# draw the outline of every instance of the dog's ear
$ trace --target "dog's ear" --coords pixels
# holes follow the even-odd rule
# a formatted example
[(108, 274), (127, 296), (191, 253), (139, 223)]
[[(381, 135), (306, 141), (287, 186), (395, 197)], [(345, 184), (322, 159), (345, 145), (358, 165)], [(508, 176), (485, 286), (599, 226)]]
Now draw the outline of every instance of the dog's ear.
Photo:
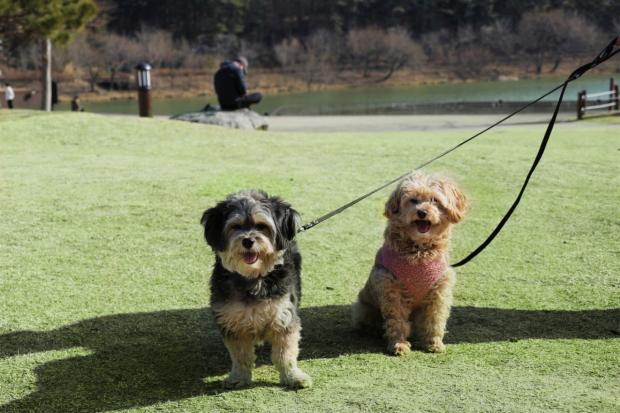
[(277, 229), (276, 238), (276, 247), (279, 251), (285, 249), (288, 243), (294, 239), (298, 230), (300, 221), (300, 214), (288, 204), (277, 197), (271, 197), (269, 200)]
[(224, 201), (211, 208), (206, 210), (203, 214), (200, 222), (204, 227), (204, 234), (206, 241), (214, 250), (221, 251), (226, 248), (225, 238), (223, 233), (226, 217), (227, 203)]
[(453, 223), (457, 223), (463, 219), (468, 207), (468, 202), (466, 197), (454, 182), (445, 179), (438, 182), (443, 194), (445, 195), (446, 201), (444, 206), (447, 212), (448, 219)]
[(402, 196), (402, 191), (400, 183), (399, 186), (393, 191), (385, 205), (384, 215), (386, 218), (390, 219), (395, 215), (399, 213), (400, 208), (400, 204)]

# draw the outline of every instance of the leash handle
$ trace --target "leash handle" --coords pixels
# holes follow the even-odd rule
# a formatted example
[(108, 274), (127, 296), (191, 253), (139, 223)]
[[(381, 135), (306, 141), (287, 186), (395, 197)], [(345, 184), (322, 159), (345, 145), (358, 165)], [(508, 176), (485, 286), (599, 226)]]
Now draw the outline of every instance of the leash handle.
[(614, 50), (615, 46), (620, 44), (620, 37), (616, 37), (609, 44), (593, 61), (580, 67), (570, 74), (563, 84), (554, 112), (540, 145), (538, 151), (518, 194), (515, 200), (499, 223), (491, 233), (477, 248), (464, 258), (458, 262), (452, 265), (452, 267), (459, 267), (469, 262), (484, 250), (493, 240), (498, 234), (509, 219), (517, 207), (528, 184), (531, 177), (542, 157), (552, 133), (556, 120), (568, 83), (581, 77), (584, 73), (608, 59), (619, 52), (620, 50)]

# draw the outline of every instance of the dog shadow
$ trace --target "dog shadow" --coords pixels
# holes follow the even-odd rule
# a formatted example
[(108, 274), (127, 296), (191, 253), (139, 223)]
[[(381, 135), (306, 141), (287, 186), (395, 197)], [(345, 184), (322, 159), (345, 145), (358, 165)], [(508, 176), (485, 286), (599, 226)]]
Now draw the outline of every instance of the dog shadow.
[[(35, 353), (76, 348), (84, 349), (87, 354), (47, 362), (35, 368), (37, 388), (33, 393), (0, 407), (0, 412), (90, 412), (122, 409), (222, 392), (221, 382), (213, 377), (225, 374), (229, 367), (229, 359), (208, 308), (114, 315), (85, 320), (50, 331), (22, 331), (0, 335), (0, 357), (4, 358)], [(601, 339), (620, 335), (620, 309), (569, 311), (534, 311), (469, 307), (454, 307), (449, 324), (445, 343), (477, 343), (531, 339)], [(361, 334), (353, 330), (349, 321), (349, 305), (302, 308), (301, 313), (303, 329), (301, 359), (329, 358), (356, 353), (382, 352), (385, 344), (379, 334)], [(259, 351), (258, 365), (269, 363), (268, 351)], [(276, 383), (254, 383), (255, 386), (276, 385)]]

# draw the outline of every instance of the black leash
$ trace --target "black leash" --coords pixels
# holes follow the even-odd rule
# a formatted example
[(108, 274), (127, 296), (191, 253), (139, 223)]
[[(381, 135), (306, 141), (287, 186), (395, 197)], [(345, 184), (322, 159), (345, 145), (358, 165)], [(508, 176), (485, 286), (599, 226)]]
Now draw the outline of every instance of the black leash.
[(507, 212), (493, 231), (478, 247), (467, 256), (458, 262), (452, 265), (452, 267), (459, 267), (469, 262), (487, 247), (499, 233), (518, 205), (533, 173), (537, 166), (543, 155), (552, 132), (563, 98), (566, 89), (569, 83), (581, 77), (584, 73), (600, 64), (619, 52), (620, 49), (613, 51), (619, 38), (617, 37), (609, 43), (593, 61), (578, 68), (568, 77), (564, 83), (553, 114), (534, 160), (519, 192), (515, 200)]
[[(594, 60), (576, 69), (564, 82), (538, 98), (513, 112), (490, 126), (416, 167), (413, 171), (418, 170), (447, 155), (486, 132), (500, 124), (558, 90), (562, 89), (553, 114), (541, 143), (537, 154), (519, 192), (517, 197), (505, 215), (493, 231), (482, 244), (462, 260), (452, 265), (454, 267), (462, 266), (471, 260), (486, 248), (498, 234), (509, 219), (519, 203), (532, 175), (544, 153), (547, 144), (551, 135), (563, 98), (566, 89), (569, 83), (577, 79), (589, 70), (597, 66), (618, 53), (620, 49), (614, 51), (615, 45), (620, 44), (620, 37), (616, 37), (600, 52)], [(409, 175), (412, 170), (395, 178), (375, 189), (324, 215), (302, 226), (298, 232), (303, 232), (342, 212), (372, 195)]]

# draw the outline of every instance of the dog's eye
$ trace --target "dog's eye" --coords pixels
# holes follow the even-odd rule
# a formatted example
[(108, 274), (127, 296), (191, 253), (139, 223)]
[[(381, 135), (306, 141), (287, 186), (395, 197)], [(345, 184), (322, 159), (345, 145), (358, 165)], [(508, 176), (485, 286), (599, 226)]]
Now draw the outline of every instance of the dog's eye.
[(411, 201), (410, 202), (415, 205), (419, 204), (420, 202), (417, 198), (413, 198), (409, 200)]
[(241, 229), (241, 225), (239, 224), (234, 224), (230, 226), (231, 229), (236, 231)]
[(260, 223), (255, 225), (255, 228), (260, 231), (265, 231), (269, 228), (268, 227), (266, 224), (260, 224)]

